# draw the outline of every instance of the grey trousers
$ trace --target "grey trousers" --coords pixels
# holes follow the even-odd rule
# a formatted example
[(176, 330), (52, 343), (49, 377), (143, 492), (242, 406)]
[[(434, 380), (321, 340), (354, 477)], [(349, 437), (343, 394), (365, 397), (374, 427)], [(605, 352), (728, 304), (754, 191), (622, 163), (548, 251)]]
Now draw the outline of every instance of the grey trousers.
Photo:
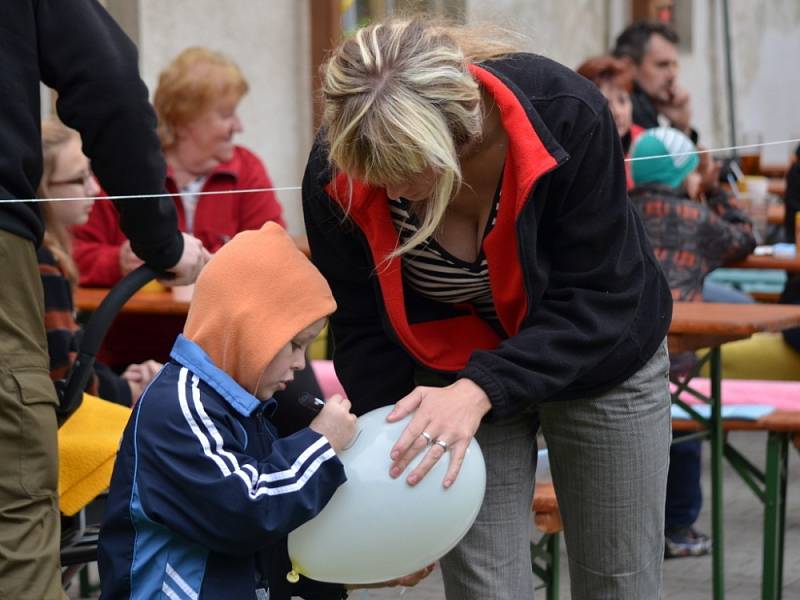
[[(663, 527), (671, 428), (667, 349), (664, 343), (643, 368), (615, 389), (596, 397), (541, 404), (538, 417), (548, 446), (551, 470), (564, 526), (573, 600), (625, 600), (658, 599), (661, 595), (661, 572), (664, 548)], [(475, 524), (458, 546), (440, 561), (448, 600), (516, 600), (533, 598), (534, 582), (530, 564), (531, 506), (534, 483), (537, 417), (530, 413), (502, 423), (483, 424), (476, 435), (487, 463), (487, 488), (484, 502)]]

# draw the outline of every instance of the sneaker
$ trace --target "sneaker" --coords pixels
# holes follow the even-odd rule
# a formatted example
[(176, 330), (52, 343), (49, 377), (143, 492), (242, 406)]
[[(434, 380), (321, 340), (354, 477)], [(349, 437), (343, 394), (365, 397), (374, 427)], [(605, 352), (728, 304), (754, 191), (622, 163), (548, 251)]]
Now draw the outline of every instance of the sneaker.
[(685, 527), (668, 530), (665, 534), (665, 558), (672, 558), (692, 556), (700, 556), (709, 554), (713, 545), (709, 536), (698, 532), (691, 527)]

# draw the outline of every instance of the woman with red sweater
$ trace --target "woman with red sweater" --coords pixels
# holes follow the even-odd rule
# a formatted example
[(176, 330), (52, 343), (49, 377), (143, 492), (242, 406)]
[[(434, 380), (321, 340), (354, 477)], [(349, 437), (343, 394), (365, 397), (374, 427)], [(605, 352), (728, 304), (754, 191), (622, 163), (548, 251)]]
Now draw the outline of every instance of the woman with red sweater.
[[(224, 56), (204, 48), (197, 47), (185, 50), (161, 73), (153, 102), (159, 119), (158, 131), (168, 168), (166, 186), (175, 196), (180, 229), (195, 235), (213, 253), (240, 231), (260, 228), (267, 220), (283, 224), (281, 207), (273, 191), (253, 192), (236, 191), (273, 187), (262, 161), (249, 150), (233, 143), (234, 136), (243, 130), (237, 111), (238, 104), (248, 90), (248, 83), (237, 66)], [(110, 202), (96, 202), (87, 224), (75, 229), (74, 256), (79, 268), (81, 285), (108, 287), (142, 263), (132, 252), (129, 241), (119, 226), (115, 210)], [(165, 360), (175, 336), (183, 329), (183, 319), (170, 316), (121, 316), (107, 337), (101, 356), (114, 367), (154, 356)], [(203, 195), (208, 192), (226, 192), (219, 195)]]

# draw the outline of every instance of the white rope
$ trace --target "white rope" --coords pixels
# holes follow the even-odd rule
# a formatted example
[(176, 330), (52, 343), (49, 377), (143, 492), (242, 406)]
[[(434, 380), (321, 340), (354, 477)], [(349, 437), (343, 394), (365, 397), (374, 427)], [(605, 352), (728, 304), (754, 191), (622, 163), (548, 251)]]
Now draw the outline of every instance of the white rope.
[(776, 141), (745, 145), (733, 146), (711, 149), (698, 150), (680, 153), (667, 154), (625, 159), (625, 162), (631, 162), (645, 160), (649, 160), (675, 156), (683, 156), (695, 154), (703, 154), (727, 152), (733, 150), (739, 150), (749, 148), (754, 148), (777, 145), (796, 143), (800, 142), (800, 138), (794, 139)]
[[(0, 199), (0, 204), (25, 202), (26, 203), (53, 202), (90, 200), (117, 200), (151, 198), (157, 198), (165, 196), (180, 196), (180, 193), (165, 192), (154, 194), (126, 195), (95, 197), (43, 198), (15, 199)], [(698, 150), (687, 152), (625, 159), (625, 163), (644, 160), (651, 160), (674, 156), (682, 156), (694, 154), (707, 154), (727, 152), (734, 150), (738, 150), (785, 144), (800, 143), (800, 138), (795, 139), (783, 140), (744, 145)], [(201, 192), (196, 196), (209, 195), (241, 194), (274, 191), (294, 191), (301, 190), (301, 186), (287, 186), (281, 187), (241, 189)]]
[[(0, 199), (0, 203), (23, 202), (55, 202), (68, 201), (91, 200), (116, 200), (150, 198), (157, 198), (167, 196), (181, 196), (181, 193), (162, 192), (164, 193), (151, 194), (129, 195), (106, 196), (98, 197), (94, 196), (84, 197), (50, 198), (12, 199)], [(301, 186), (288, 186), (284, 187), (254, 188), (199, 192), (195, 195), (199, 196), (206, 195), (220, 195), (274, 191), (293, 191), (300, 190)]]

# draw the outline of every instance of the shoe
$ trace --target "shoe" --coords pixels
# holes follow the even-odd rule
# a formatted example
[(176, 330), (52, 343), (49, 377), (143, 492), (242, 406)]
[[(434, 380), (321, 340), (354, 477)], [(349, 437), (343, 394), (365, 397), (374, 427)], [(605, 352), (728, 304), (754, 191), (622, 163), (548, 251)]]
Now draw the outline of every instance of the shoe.
[(665, 559), (692, 556), (701, 556), (709, 554), (712, 546), (712, 542), (709, 536), (698, 532), (691, 527), (684, 527), (667, 530), (665, 534)]

